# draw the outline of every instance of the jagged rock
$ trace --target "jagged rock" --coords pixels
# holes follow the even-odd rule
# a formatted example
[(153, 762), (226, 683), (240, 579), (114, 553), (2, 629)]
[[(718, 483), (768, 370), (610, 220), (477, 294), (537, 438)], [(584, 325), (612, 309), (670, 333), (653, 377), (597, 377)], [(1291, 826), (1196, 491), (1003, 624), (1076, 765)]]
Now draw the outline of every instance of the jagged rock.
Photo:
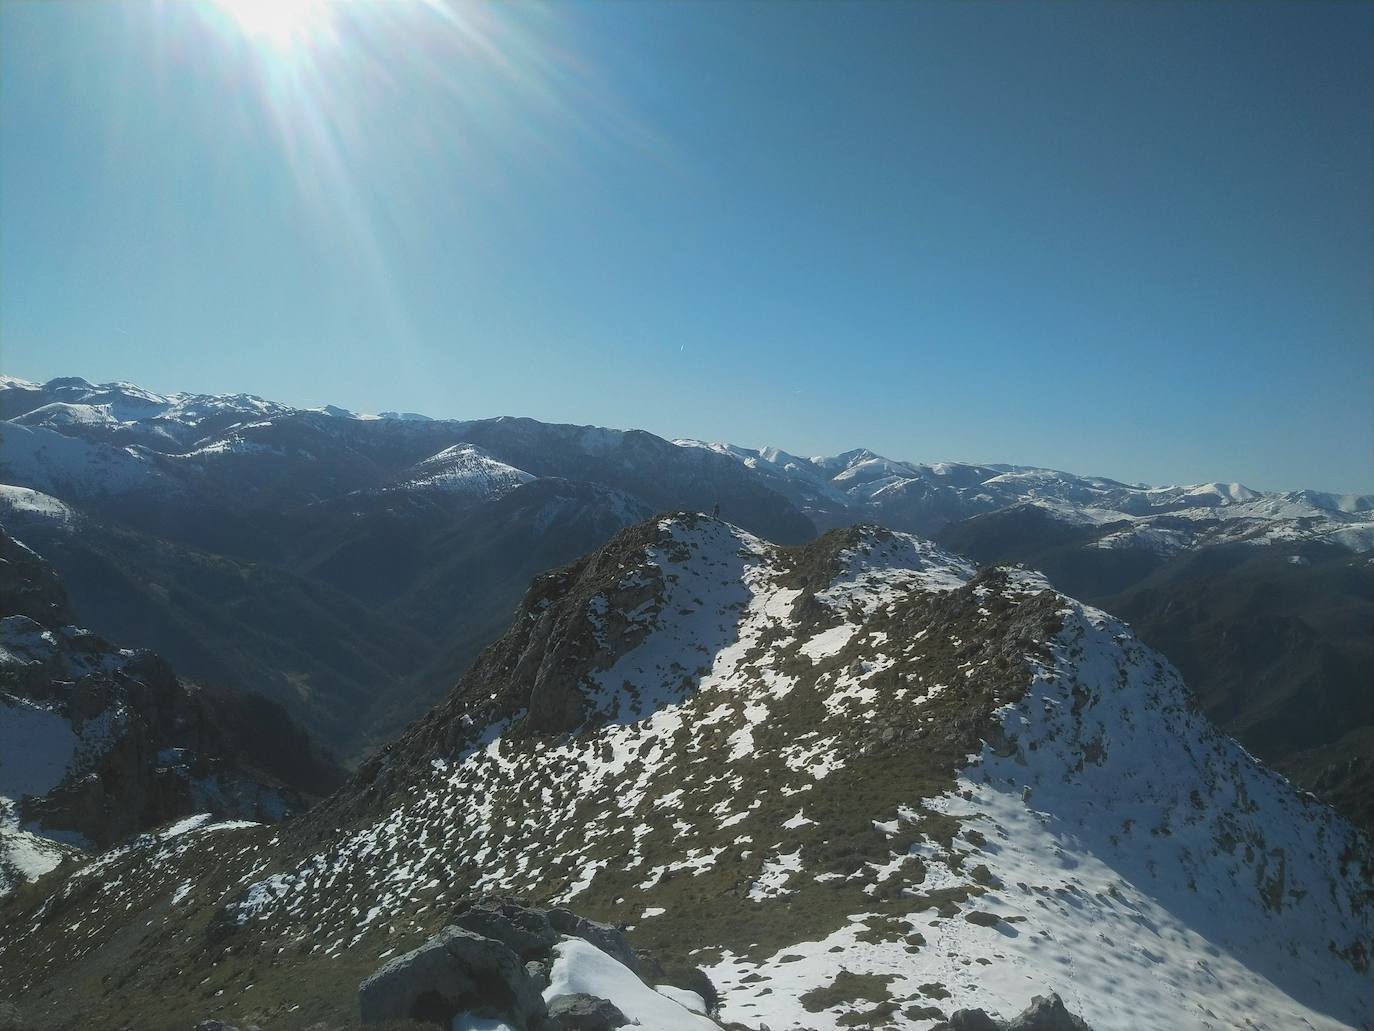
[(638, 961), (622, 931), (611, 925), (590, 920), (565, 909), (558, 908), (548, 911), (549, 921), (553, 928), (560, 933), (583, 939), (615, 959), (635, 973), (639, 972)]
[(663, 966), (653, 954), (644, 950), (635, 950), (634, 954), (640, 976), (646, 980), (655, 983), (659, 983), (665, 980), (668, 976)]
[(550, 969), (549, 964), (538, 961), (530, 961), (525, 964), (526, 972), (538, 991), (542, 993), (551, 984)]
[(520, 1031), (534, 1028), (544, 1015), (544, 1002), (516, 953), (503, 943), (451, 924), (420, 947), (385, 964), (361, 984), (358, 992), (361, 1023), (373, 1024), (392, 1019), (417, 1019), (447, 1023), (458, 1013), (469, 1012), (505, 1020)]
[(607, 1000), (586, 994), (579, 993), (558, 996), (551, 1000), (548, 1006), (549, 1018), (565, 1031), (610, 1031), (628, 1024), (627, 1018), (614, 1004)]
[(215, 1019), (207, 1019), (196, 1024), (191, 1031), (238, 1031), (237, 1027)]
[(551, 924), (546, 911), (527, 907), (511, 901), (500, 899), (481, 902), (457, 914), (453, 920), (454, 924), (480, 935), (500, 941), (509, 947), (524, 961), (545, 956), (558, 940), (558, 935)]
[(41, 833), (60, 837), (75, 834), (101, 847), (177, 818), (204, 811), (256, 820), (274, 819), (304, 805), (303, 798), (236, 761), (235, 744), (218, 714), (239, 704), (182, 683), (170, 665), (152, 652), (123, 650), (95, 633), (75, 627), (57, 574), (45, 560), (0, 529), (0, 695), (6, 696), (5, 713), (16, 702), (65, 724), (61, 732), (78, 739), (52, 774), (26, 788), (16, 807), (20, 821)]
[(954, 1012), (946, 1023), (937, 1025), (935, 1031), (1006, 1031), (1006, 1024), (992, 1017), (984, 1009), (962, 1009)]
[(1061, 999), (1057, 994), (1051, 993), (1047, 996), (1033, 996), (1030, 1005), (1010, 1022), (1007, 1031), (1091, 1031), (1089, 1025), (1080, 1018), (1068, 1012)]
[(996, 1019), (982, 1009), (965, 1009), (956, 1011), (947, 1022), (936, 1025), (931, 1031), (1092, 1031), (1091, 1027), (1080, 1018), (1068, 1012), (1059, 996), (1053, 992), (1046, 996), (1033, 996), (1030, 1005), (1010, 1021)]
[(4, 534), (0, 534), (0, 596), (5, 602), (5, 615), (22, 615), (38, 623), (64, 625), (72, 621), (65, 592), (53, 568), (24, 544)]

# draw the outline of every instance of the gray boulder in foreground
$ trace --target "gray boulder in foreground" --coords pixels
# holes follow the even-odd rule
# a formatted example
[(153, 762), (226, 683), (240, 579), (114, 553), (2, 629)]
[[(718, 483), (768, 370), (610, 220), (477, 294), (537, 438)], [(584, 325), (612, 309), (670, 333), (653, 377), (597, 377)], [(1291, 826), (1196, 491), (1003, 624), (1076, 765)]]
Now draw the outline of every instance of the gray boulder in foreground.
[(420, 1019), (447, 1024), (456, 1014), (464, 1012), (499, 1018), (524, 1031), (537, 1027), (545, 1013), (544, 1001), (517, 954), (505, 943), (450, 925), (415, 950), (390, 960), (359, 985), (360, 1022), (367, 1025), (395, 1019)]
[(630, 1023), (621, 1010), (608, 1000), (583, 993), (576, 993), (557, 996), (548, 1003), (548, 1018), (562, 1031), (612, 1031)]
[[(512, 898), (492, 897), (462, 905), (454, 914), (451, 923), (423, 945), (386, 963), (359, 985), (361, 1024), (372, 1025), (395, 1020), (418, 1020), (447, 1027), (458, 1013), (497, 1020), (518, 1031), (605, 1031), (627, 1025), (629, 1020), (611, 1001), (582, 993), (559, 996), (546, 1006), (541, 993), (549, 987), (557, 942), (564, 936), (581, 938), (625, 966), (651, 988), (645, 973), (666, 981), (662, 966), (650, 955), (636, 956), (619, 927), (587, 919), (567, 909), (527, 906)], [(716, 991), (703, 971), (693, 969), (679, 986), (699, 992), (710, 1010), (717, 1005)]]
[(547, 912), (507, 900), (491, 900), (475, 904), (457, 914), (453, 919), (453, 924), (477, 934), (500, 941), (509, 947), (526, 961), (547, 955), (558, 940), (558, 934), (551, 924)]

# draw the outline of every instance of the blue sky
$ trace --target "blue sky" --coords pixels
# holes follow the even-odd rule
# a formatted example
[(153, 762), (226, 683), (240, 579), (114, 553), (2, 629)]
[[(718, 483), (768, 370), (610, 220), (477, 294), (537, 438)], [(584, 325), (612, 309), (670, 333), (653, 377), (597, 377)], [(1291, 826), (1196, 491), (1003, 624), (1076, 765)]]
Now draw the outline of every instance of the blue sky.
[(515, 414), (822, 453), (863, 445), (897, 457), (1039, 464), (1148, 482), (1239, 480), (1264, 488), (1374, 489), (1374, 252), (1371, 201), (1372, 4), (1143, 3), (614, 3), (439, 8), (436, 4), (300, 5), (294, 24), (261, 23), (249, 1), (86, 4), (19, 0), (0, 6), (0, 371), (30, 378), (128, 379), (161, 390), (248, 391), (290, 402), (464, 417)]

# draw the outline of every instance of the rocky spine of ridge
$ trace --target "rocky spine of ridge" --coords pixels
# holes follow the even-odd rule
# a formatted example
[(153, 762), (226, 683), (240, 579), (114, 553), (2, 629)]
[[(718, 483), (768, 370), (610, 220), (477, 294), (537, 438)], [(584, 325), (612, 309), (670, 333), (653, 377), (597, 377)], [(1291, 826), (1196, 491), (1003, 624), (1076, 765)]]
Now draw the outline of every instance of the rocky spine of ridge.
[[(628, 622), (623, 614), (644, 609), (655, 612), (662, 603), (661, 571), (644, 563), (645, 548), (670, 541), (671, 535), (658, 520), (648, 520), (618, 533), (603, 547), (569, 565), (535, 578), (520, 603), (508, 631), (483, 653), (441, 704), (393, 743), (363, 765), (340, 797), (329, 804), (346, 806), (360, 799), (385, 800), (405, 782), (407, 775), (434, 758), (457, 756), (476, 745), (492, 727), (504, 726), (513, 737), (569, 734), (595, 719), (578, 687), (593, 670), (606, 668), (643, 638), (645, 624)], [(608, 620), (599, 628), (591, 618), (596, 597)], [(320, 814), (325, 821), (334, 817), (331, 812)], [(626, 579), (631, 569), (640, 575)]]
[[(696, 513), (677, 512), (622, 530), (607, 544), (574, 563), (534, 579), (506, 634), (480, 655), (446, 700), (395, 742), (364, 764), (344, 791), (315, 816), (327, 823), (363, 800), (386, 801), (420, 769), (436, 759), (459, 759), (498, 729), (510, 741), (571, 736), (592, 732), (620, 712), (598, 711), (586, 688), (591, 675), (608, 669), (643, 641), (656, 619), (667, 618), (663, 567), (645, 557), (655, 547), (680, 563), (692, 560), (691, 550), (675, 538), (676, 529), (726, 525)], [(782, 582), (798, 591), (789, 611), (801, 635), (835, 621), (832, 612), (816, 598), (842, 570), (842, 554), (869, 539), (886, 540), (894, 535), (878, 527), (856, 527), (832, 531), (806, 545), (771, 550), (787, 571)], [(1030, 604), (1019, 603), (993, 661), (1009, 677), (1000, 701), (1012, 701), (1023, 662), (1059, 627), (1056, 596), (1047, 589)], [(934, 600), (936, 633), (946, 633), (979, 608), (978, 594), (1006, 586), (1006, 573), (993, 569), (972, 580), (966, 589)], [(991, 715), (959, 721), (947, 743), (950, 755), (962, 754), (995, 730)], [(687, 694), (696, 671), (682, 669), (682, 695)], [(1012, 605), (999, 603), (999, 612), (1009, 612)]]

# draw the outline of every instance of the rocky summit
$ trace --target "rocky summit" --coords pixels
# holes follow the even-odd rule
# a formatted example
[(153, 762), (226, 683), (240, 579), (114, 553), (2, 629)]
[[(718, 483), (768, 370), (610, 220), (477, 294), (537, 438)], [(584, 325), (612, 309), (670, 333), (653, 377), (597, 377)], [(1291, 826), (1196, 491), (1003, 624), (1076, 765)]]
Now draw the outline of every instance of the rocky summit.
[(710, 987), (721, 1023), (778, 1029), (967, 1026), (974, 1010), (1013, 1021), (1039, 995), (1096, 1029), (1370, 1027), (1371, 852), (1368, 840), (1331, 810), (1270, 771), (1210, 724), (1171, 665), (1111, 616), (1061, 595), (1036, 573), (974, 566), (916, 537), (868, 527), (834, 531), (802, 547), (777, 547), (721, 520), (683, 513), (634, 525), (587, 557), (533, 581), (511, 625), (440, 704), (319, 808), (274, 827), (184, 826), (144, 836), (92, 861), (73, 859), (8, 902), (0, 935), (0, 996), (22, 1000), (26, 1019), (50, 1027), (183, 1027), (207, 1017), (276, 1029), (358, 1019), (357, 987), (390, 960), (420, 948), (484, 898), (512, 896), (614, 925), (679, 981), (694, 969)]

